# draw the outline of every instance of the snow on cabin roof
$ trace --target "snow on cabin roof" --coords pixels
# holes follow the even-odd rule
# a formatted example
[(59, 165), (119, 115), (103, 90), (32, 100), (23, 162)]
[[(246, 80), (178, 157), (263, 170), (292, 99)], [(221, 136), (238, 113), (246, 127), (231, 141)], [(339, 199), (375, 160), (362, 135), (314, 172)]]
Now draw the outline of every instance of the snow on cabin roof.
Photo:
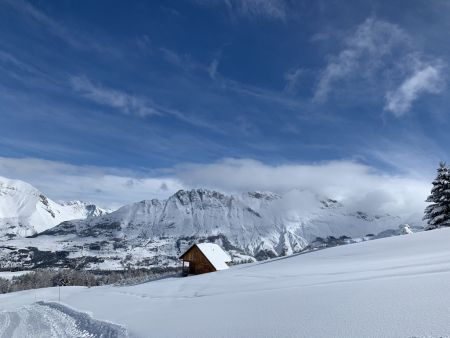
[(200, 249), (200, 250), (206, 257), (214, 267), (217, 270), (221, 270), (228, 269), (228, 265), (225, 263), (231, 261), (231, 257), (218, 245), (213, 243), (199, 243), (195, 245)]

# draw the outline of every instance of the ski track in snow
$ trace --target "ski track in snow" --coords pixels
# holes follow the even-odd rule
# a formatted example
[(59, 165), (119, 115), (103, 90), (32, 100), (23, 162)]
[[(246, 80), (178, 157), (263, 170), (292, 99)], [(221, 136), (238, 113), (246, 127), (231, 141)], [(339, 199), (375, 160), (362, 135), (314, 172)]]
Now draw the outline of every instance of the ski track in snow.
[(0, 337), (23, 338), (31, 337), (36, 338), (50, 338), (54, 337), (81, 338), (123, 338), (128, 337), (126, 330), (121, 326), (93, 319), (92, 317), (85, 313), (79, 312), (58, 303), (44, 302), (38, 302), (30, 305), (21, 307), (16, 311), (6, 311), (0, 312)]

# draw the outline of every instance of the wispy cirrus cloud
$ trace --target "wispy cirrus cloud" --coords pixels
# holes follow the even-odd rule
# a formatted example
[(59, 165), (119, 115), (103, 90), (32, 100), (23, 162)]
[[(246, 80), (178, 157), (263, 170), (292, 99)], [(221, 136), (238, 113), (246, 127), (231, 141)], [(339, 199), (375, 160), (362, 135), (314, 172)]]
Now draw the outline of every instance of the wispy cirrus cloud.
[(369, 87), (376, 84), (378, 92), (385, 94), (381, 96), (385, 101), (384, 110), (389, 112), (399, 117), (407, 113), (412, 107), (413, 102), (420, 96), (427, 93), (440, 93), (445, 86), (445, 74), (446, 64), (442, 60), (422, 52), (414, 43), (414, 39), (404, 30), (400, 26), (371, 17), (360, 25), (349, 35), (343, 39), (343, 49), (336, 55), (330, 57), (324, 70), (320, 73), (314, 94), (313, 101), (317, 103), (322, 103), (326, 101), (331, 93), (344, 83), (350, 83)]
[(159, 116), (169, 116), (196, 127), (209, 129), (222, 134), (223, 130), (213, 123), (194, 115), (182, 112), (176, 109), (166, 107), (156, 103), (152, 100), (141, 95), (131, 94), (123, 90), (106, 87), (101, 84), (94, 82), (85, 76), (70, 76), (70, 83), (74, 91), (85, 98), (95, 103), (116, 109), (118, 111), (128, 115), (132, 115), (140, 117)]
[(90, 79), (85, 76), (73, 76), (69, 79), (73, 89), (82, 96), (94, 102), (117, 109), (127, 114), (137, 115), (141, 117), (153, 115), (161, 115), (163, 113), (142, 98), (119, 90), (108, 88), (98, 84), (93, 83)]
[(344, 47), (337, 56), (331, 56), (325, 68), (320, 74), (314, 97), (314, 101), (325, 101), (336, 83), (356, 74), (366, 76), (375, 70), (380, 68), (384, 63), (383, 57), (389, 54), (396, 47), (409, 44), (409, 37), (399, 26), (373, 18), (369, 18), (355, 29), (355, 31), (344, 39)]
[(219, 60), (216, 57), (209, 65), (207, 68), (208, 73), (211, 79), (214, 80), (215, 80), (218, 73)]
[(40, 72), (34, 67), (20, 60), (15, 56), (3, 50), (0, 50), (0, 63), (3, 63), (9, 66), (13, 66), (26, 72), (31, 74), (36, 75), (42, 76), (42, 72)]
[(81, 42), (76, 38), (73, 35), (66, 27), (50, 17), (42, 11), (38, 9), (34, 6), (26, 1), (22, 0), (5, 0), (6, 5), (7, 4), (23, 15), (27, 16), (39, 23), (43, 25), (53, 34), (66, 41), (72, 45), (77, 47), (81, 47)]
[(182, 54), (178, 53), (171, 49), (164, 47), (160, 47), (159, 50), (164, 60), (169, 63), (185, 70), (191, 70), (199, 67), (199, 64), (198, 64), (192, 60), (189, 54)]
[(202, 5), (214, 6), (218, 5), (225, 6), (230, 15), (234, 17), (261, 18), (276, 20), (285, 20), (288, 14), (288, 8), (286, 0), (194, 0), (195, 3)]
[[(203, 75), (207, 74), (209, 79), (213, 81), (217, 89), (224, 91), (229, 91), (239, 95), (250, 97), (292, 108), (300, 106), (302, 103), (288, 95), (294, 90), (298, 83), (298, 79), (303, 72), (301, 69), (293, 69), (291, 74), (286, 74), (287, 84), (284, 91), (273, 90), (257, 86), (248, 84), (228, 78), (219, 72), (219, 67), (220, 61), (219, 56), (215, 57), (209, 64), (204, 64), (192, 58), (187, 54), (182, 54), (170, 49), (164, 48), (160, 48), (163, 57), (166, 61), (182, 70), (192, 74), (196, 72)], [(208, 88), (201, 94), (204, 95), (211, 88)], [(173, 115), (177, 115), (180, 113), (175, 111)], [(208, 87), (211, 85), (208, 82)]]
[(280, 105), (286, 108), (298, 108), (304, 105), (301, 101), (289, 95), (285, 91), (281, 91), (273, 90), (257, 86), (251, 85), (216, 75), (216, 81), (219, 86), (224, 90), (230, 91), (240, 95), (255, 98), (265, 102), (269, 102)]
[(75, 30), (68, 27), (52, 17), (32, 4), (24, 0), (4, 0), (3, 3), (14, 9), (23, 16), (46, 28), (49, 33), (65, 42), (74, 48), (82, 50), (94, 50), (100, 52), (107, 52), (111, 55), (115, 55), (119, 52), (111, 46), (101, 43), (96, 39), (92, 38), (87, 34)]
[(63, 84), (64, 81), (59, 73), (53, 74), (47, 71), (45, 67), (39, 66), (33, 63), (32, 56), (30, 60), (18, 55), (20, 53), (13, 53), (0, 49), (0, 68), (4, 77), (8, 75), (24, 84), (28, 85), (35, 84), (39, 89), (50, 88), (60, 88)]
[(299, 80), (303, 74), (304, 70), (301, 68), (294, 68), (290, 70), (285, 74), (285, 79), (286, 83), (285, 86), (284, 91), (288, 93), (294, 93), (297, 89), (299, 82)]
[(430, 62), (424, 62), (416, 57), (408, 64), (412, 64), (412, 66), (409, 74), (399, 86), (386, 94), (386, 99), (385, 110), (390, 112), (399, 117), (403, 115), (411, 109), (413, 102), (419, 98), (419, 96), (426, 93), (437, 94), (443, 91), (445, 87), (445, 64), (440, 60), (434, 60)]

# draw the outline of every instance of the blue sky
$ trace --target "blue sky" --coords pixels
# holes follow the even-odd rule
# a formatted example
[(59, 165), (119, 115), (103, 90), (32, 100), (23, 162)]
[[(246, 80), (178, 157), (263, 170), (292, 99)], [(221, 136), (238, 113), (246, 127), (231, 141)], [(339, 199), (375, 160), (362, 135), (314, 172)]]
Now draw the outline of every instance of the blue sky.
[[(50, 1), (0, 0), (0, 175), (27, 180), (42, 189), (49, 189), (54, 198), (86, 198), (109, 204), (118, 204), (142, 198), (165, 195), (179, 188), (205, 185), (226, 190), (237, 190), (240, 185), (217, 173), (217, 168), (246, 169), (247, 177), (254, 175), (254, 164), (269, 171), (247, 189), (278, 188), (267, 184), (267, 180), (279, 180), (274, 171), (280, 168), (329, 168), (328, 174), (340, 176), (332, 170), (335, 163), (354, 165), (376, 176), (423, 181), (432, 179), (438, 160), (447, 160), (450, 121), (448, 117), (448, 73), (450, 6), (446, 1), (299, 1), (277, 0), (115, 1)], [(91, 180), (84, 187), (80, 182), (85, 177), (117, 177), (126, 190), (143, 184), (140, 190), (127, 193), (107, 190), (108, 182), (97, 188)], [(302, 188), (306, 183), (300, 179), (291, 184)], [(215, 179), (199, 175), (206, 169)], [(52, 181), (59, 180), (58, 189)], [(69, 184), (78, 186), (67, 190)]]

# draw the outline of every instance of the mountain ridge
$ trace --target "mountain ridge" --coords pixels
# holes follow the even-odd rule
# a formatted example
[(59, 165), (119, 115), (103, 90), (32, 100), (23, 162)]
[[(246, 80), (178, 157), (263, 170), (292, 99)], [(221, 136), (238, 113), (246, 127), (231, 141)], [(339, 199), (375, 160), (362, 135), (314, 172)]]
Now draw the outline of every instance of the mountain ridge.
[[(180, 190), (164, 200), (151, 199), (129, 204), (111, 213), (81, 220), (69, 220), (26, 239), (9, 241), (7, 246), (14, 247), (13, 253), (4, 251), (0, 255), (23, 264), (31, 261), (30, 266), (45, 265), (47, 261), (57, 262), (60, 266), (74, 265), (92, 269), (123, 269), (128, 266), (143, 268), (178, 265), (178, 255), (192, 243), (205, 241), (218, 243), (230, 253), (235, 263), (252, 260), (260, 260), (297, 253), (307, 249), (345, 244), (376, 237), (378, 233), (388, 236), (400, 234), (399, 226), (405, 222), (420, 227), (421, 221), (417, 218), (404, 218), (387, 214), (375, 214), (362, 210), (355, 210), (336, 200), (315, 195), (305, 191), (295, 190), (282, 194), (267, 192), (251, 192), (239, 194), (228, 194), (206, 189)], [(25, 259), (15, 253), (19, 250), (28, 250)], [(55, 257), (54, 252), (65, 253), (59, 258)], [(50, 258), (36, 260), (36, 256)], [(35, 254), (43, 251), (47, 254)]]
[(36, 188), (29, 183), (19, 180), (10, 179), (0, 176), (0, 239), (9, 239), (29, 236), (44, 231), (69, 219), (86, 218), (104, 215), (109, 211), (92, 204), (80, 201), (73, 201), (60, 203), (56, 202), (49, 198)]

